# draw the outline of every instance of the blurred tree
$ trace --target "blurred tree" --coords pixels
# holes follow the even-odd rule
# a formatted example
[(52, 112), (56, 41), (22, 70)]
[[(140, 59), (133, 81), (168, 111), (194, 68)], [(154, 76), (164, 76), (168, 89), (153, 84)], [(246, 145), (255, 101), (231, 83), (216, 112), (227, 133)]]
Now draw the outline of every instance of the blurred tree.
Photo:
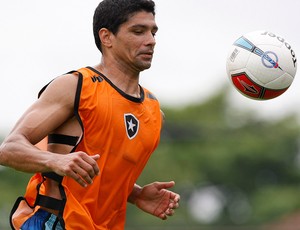
[[(202, 222), (191, 217), (189, 200), (194, 191), (214, 185), (222, 194), (221, 210), (220, 215), (212, 221), (205, 224), (216, 225), (259, 225), (277, 218), (300, 208), (300, 200), (298, 194), (300, 177), (299, 162), (299, 127), (296, 114), (291, 114), (278, 120), (263, 120), (257, 117), (254, 111), (240, 111), (229, 109), (226, 100), (226, 89), (218, 95), (209, 99), (206, 103), (198, 105), (190, 105), (184, 108), (162, 108), (166, 116), (166, 122), (162, 136), (161, 143), (158, 149), (151, 159), (139, 181), (142, 185), (153, 180), (175, 180), (177, 184), (175, 190), (182, 195), (181, 209), (177, 211), (177, 216), (168, 223), (172, 225), (181, 226), (200, 224)], [(147, 217), (137, 213), (133, 208), (129, 207), (131, 216), (128, 221), (129, 226), (143, 223)], [(154, 220), (148, 217), (149, 223)]]

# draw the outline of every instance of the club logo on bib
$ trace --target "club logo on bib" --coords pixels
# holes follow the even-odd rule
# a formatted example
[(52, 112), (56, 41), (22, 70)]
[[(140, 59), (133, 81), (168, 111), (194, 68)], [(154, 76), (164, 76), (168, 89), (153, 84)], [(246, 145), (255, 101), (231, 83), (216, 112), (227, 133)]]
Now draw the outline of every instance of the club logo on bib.
[(139, 129), (139, 122), (137, 118), (132, 114), (124, 114), (124, 118), (126, 130), (127, 135), (129, 139), (133, 139), (137, 134)]

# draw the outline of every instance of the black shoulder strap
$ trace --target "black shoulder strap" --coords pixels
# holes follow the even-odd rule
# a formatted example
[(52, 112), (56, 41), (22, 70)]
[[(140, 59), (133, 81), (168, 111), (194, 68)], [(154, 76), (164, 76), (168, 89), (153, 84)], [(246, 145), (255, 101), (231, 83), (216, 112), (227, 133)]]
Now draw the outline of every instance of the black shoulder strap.
[(48, 83), (40, 90), (38, 94), (38, 98), (39, 98), (48, 86), (54, 79), (52, 80)]
[[(52, 79), (49, 83), (48, 83), (40, 90), (38, 94), (38, 99), (41, 95), (52, 81), (53, 81), (57, 78)], [(74, 70), (66, 73), (64, 74), (71, 74), (76, 72), (77, 73), (79, 72)]]

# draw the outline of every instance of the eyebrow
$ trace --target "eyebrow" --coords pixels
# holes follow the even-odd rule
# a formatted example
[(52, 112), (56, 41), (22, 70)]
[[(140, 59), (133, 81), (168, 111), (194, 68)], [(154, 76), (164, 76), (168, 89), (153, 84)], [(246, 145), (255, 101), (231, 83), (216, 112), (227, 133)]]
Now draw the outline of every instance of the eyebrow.
[[(143, 24), (136, 24), (130, 27), (131, 28), (133, 29), (138, 28), (145, 28), (143, 29), (147, 28), (146, 29), (150, 27)], [(151, 30), (153, 30), (158, 31), (158, 27), (156, 25), (151, 28), (150, 26)]]

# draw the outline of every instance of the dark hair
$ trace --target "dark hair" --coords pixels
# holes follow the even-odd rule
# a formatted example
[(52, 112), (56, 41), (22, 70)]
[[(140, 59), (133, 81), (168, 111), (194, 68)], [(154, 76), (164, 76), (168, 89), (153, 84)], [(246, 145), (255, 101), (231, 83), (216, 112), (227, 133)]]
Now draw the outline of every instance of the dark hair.
[(155, 15), (155, 3), (151, 0), (102, 0), (99, 4), (95, 10), (93, 21), (93, 31), (96, 45), (98, 49), (102, 52), (101, 41), (98, 33), (101, 28), (106, 28), (114, 34), (118, 32), (120, 25), (124, 23), (129, 19), (132, 14), (137, 12), (144, 11), (149, 12)]

